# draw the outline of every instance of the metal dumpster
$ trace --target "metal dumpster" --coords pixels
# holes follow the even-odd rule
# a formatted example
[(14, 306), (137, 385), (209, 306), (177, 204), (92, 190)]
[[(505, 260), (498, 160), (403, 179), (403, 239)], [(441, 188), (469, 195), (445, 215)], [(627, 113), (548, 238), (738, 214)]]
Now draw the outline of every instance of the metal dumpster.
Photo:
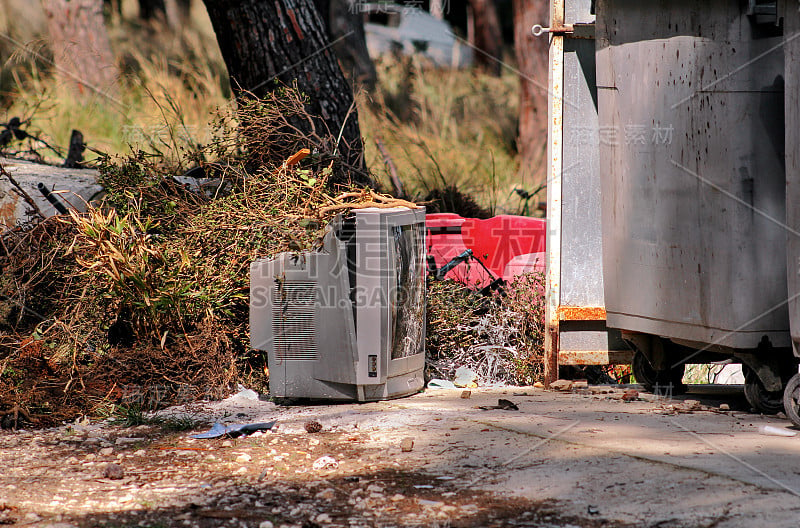
[[(800, 355), (800, 37), (800, 12), (795, 5), (787, 2), (785, 6), (784, 19), (784, 29), (787, 36), (785, 47), (785, 139), (787, 147), (786, 158), (786, 185), (787, 195), (786, 205), (787, 227), (787, 271), (789, 310), (792, 342), (795, 355)], [(800, 377), (794, 369), (795, 374), (787, 384), (784, 395), (784, 403), (786, 414), (794, 424), (800, 426)]]
[(762, 413), (782, 410), (783, 387), (796, 364), (791, 352), (787, 301), (784, 150), (784, 81), (783, 28), (760, 2), (731, 2), (727, 0), (597, 0), (597, 74), (602, 188), (603, 260), (607, 320), (636, 350), (633, 373), (648, 385), (679, 384), (684, 363), (702, 363), (729, 357), (743, 363), (748, 401)]

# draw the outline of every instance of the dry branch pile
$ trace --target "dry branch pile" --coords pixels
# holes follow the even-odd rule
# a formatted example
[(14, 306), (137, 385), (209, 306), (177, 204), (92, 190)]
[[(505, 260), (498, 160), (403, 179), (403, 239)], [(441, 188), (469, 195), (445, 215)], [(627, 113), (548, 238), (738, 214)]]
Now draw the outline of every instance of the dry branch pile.
[(458, 367), (466, 367), (477, 373), (482, 383), (502, 382), (528, 386), (541, 378), (544, 331), (544, 278), (542, 273), (534, 272), (520, 276), (505, 288), (506, 296), (495, 295), (487, 297), (466, 289), (457, 282), (450, 280), (429, 284), (426, 351), (428, 376), (452, 380)]
[[(139, 152), (126, 160), (105, 160), (101, 167), (101, 182), (107, 193), (102, 207), (29, 225), (3, 235), (0, 257), (0, 415), (26, 418), (42, 424), (99, 412), (113, 404), (126, 403), (150, 408), (200, 397), (223, 395), (235, 381), (245, 379), (254, 388), (264, 388), (264, 357), (253, 356), (248, 341), (249, 265), (254, 259), (284, 251), (316, 247), (330, 218), (351, 208), (416, 206), (367, 189), (357, 190), (332, 184), (343, 174), (336, 152), (326, 151), (336, 140), (300, 134), (291, 124), (307, 117), (301, 97), (287, 89), (266, 100), (240, 108), (234, 119), (223, 117), (216, 122), (217, 138), (207, 147), (186, 151), (170, 162), (164, 154)], [(189, 160), (199, 165), (204, 184), (199, 190), (176, 177)]]

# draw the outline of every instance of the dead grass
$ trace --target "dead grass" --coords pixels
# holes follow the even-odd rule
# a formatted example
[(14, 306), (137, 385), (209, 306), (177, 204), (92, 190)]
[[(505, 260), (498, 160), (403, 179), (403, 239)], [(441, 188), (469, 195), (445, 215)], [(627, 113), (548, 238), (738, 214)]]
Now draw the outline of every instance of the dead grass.
[(541, 273), (533, 272), (519, 277), (505, 287), (506, 297), (496, 294), (488, 297), (467, 289), (454, 280), (430, 283), (428, 295), (428, 313), (426, 345), (428, 377), (452, 380), (457, 368), (466, 367), (478, 374), (482, 383), (502, 382), (519, 385), (530, 385), (541, 379), (544, 335), (544, 278)]
[[(318, 242), (328, 221), (336, 214), (377, 202), (409, 205), (367, 190), (338, 188), (328, 181), (341, 169), (331, 137), (303, 136), (285, 124), (294, 118), (306, 120), (300, 94), (288, 88), (267, 99), (239, 108), (239, 127), (224, 114), (217, 122), (217, 141), (196, 151), (176, 149), (185, 156), (177, 161), (158, 153), (139, 152), (127, 158), (102, 160), (100, 182), (108, 193), (102, 205), (85, 213), (51, 219), (5, 235), (0, 260), (5, 272), (0, 287), (0, 333), (0, 410), (19, 405), (44, 422), (96, 411), (122, 399), (132, 390), (144, 390), (151, 407), (228, 391), (236, 380), (247, 379), (250, 385), (262, 389), (266, 384), (262, 358), (251, 356), (248, 333), (249, 267), (253, 260), (288, 250), (310, 249)], [(192, 191), (173, 178), (177, 168), (192, 161), (200, 163), (215, 184), (210, 193)], [(302, 144), (317, 152), (311, 156), (306, 149), (286, 160), (285, 149)], [(283, 135), (280, 150), (263, 141)]]

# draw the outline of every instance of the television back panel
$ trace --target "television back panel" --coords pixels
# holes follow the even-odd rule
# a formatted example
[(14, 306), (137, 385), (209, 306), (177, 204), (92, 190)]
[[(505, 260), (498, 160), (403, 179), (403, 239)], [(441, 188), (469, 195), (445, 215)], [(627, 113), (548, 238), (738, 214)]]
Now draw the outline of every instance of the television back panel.
[(419, 391), (424, 385), (425, 291), (424, 210), (403, 209), (360, 209), (347, 219), (337, 218), (325, 238), (323, 251), (298, 254), (284, 253), (275, 258), (256, 261), (251, 266), (251, 344), (254, 349), (267, 351), (270, 374), (270, 394), (279, 398), (357, 400), (377, 400), (406, 395)]

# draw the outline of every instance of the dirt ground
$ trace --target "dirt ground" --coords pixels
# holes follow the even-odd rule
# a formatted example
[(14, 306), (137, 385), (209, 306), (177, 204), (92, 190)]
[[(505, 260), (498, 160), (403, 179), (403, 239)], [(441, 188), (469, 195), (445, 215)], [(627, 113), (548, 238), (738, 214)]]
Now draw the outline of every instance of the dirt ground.
[[(695, 527), (797, 526), (800, 508), (800, 438), (760, 435), (759, 426), (770, 425), (794, 433), (785, 419), (750, 414), (739, 387), (697, 387), (678, 400), (642, 394), (640, 400), (624, 401), (619, 388), (592, 387), (568, 393), (529, 388), (472, 389), (468, 399), (458, 390), (429, 391), (409, 398), (377, 403), (281, 407), (273, 403), (236, 396), (220, 402), (201, 403), (163, 411), (164, 424), (124, 427), (106, 422), (75, 424), (48, 430), (0, 432), (0, 525), (64, 527), (76, 526), (387, 527), (598, 527), (602, 526)], [(235, 439), (193, 440), (189, 435), (208, 429), (209, 423), (247, 423), (278, 420), (272, 431)], [(520, 410), (487, 409), (501, 398), (514, 402)], [(315, 470), (314, 464), (324, 455), (335, 459), (333, 466)], [(322, 425), (322, 432), (308, 433), (304, 425), (313, 419)], [(194, 424), (194, 431), (172, 431), (175, 423)]]

